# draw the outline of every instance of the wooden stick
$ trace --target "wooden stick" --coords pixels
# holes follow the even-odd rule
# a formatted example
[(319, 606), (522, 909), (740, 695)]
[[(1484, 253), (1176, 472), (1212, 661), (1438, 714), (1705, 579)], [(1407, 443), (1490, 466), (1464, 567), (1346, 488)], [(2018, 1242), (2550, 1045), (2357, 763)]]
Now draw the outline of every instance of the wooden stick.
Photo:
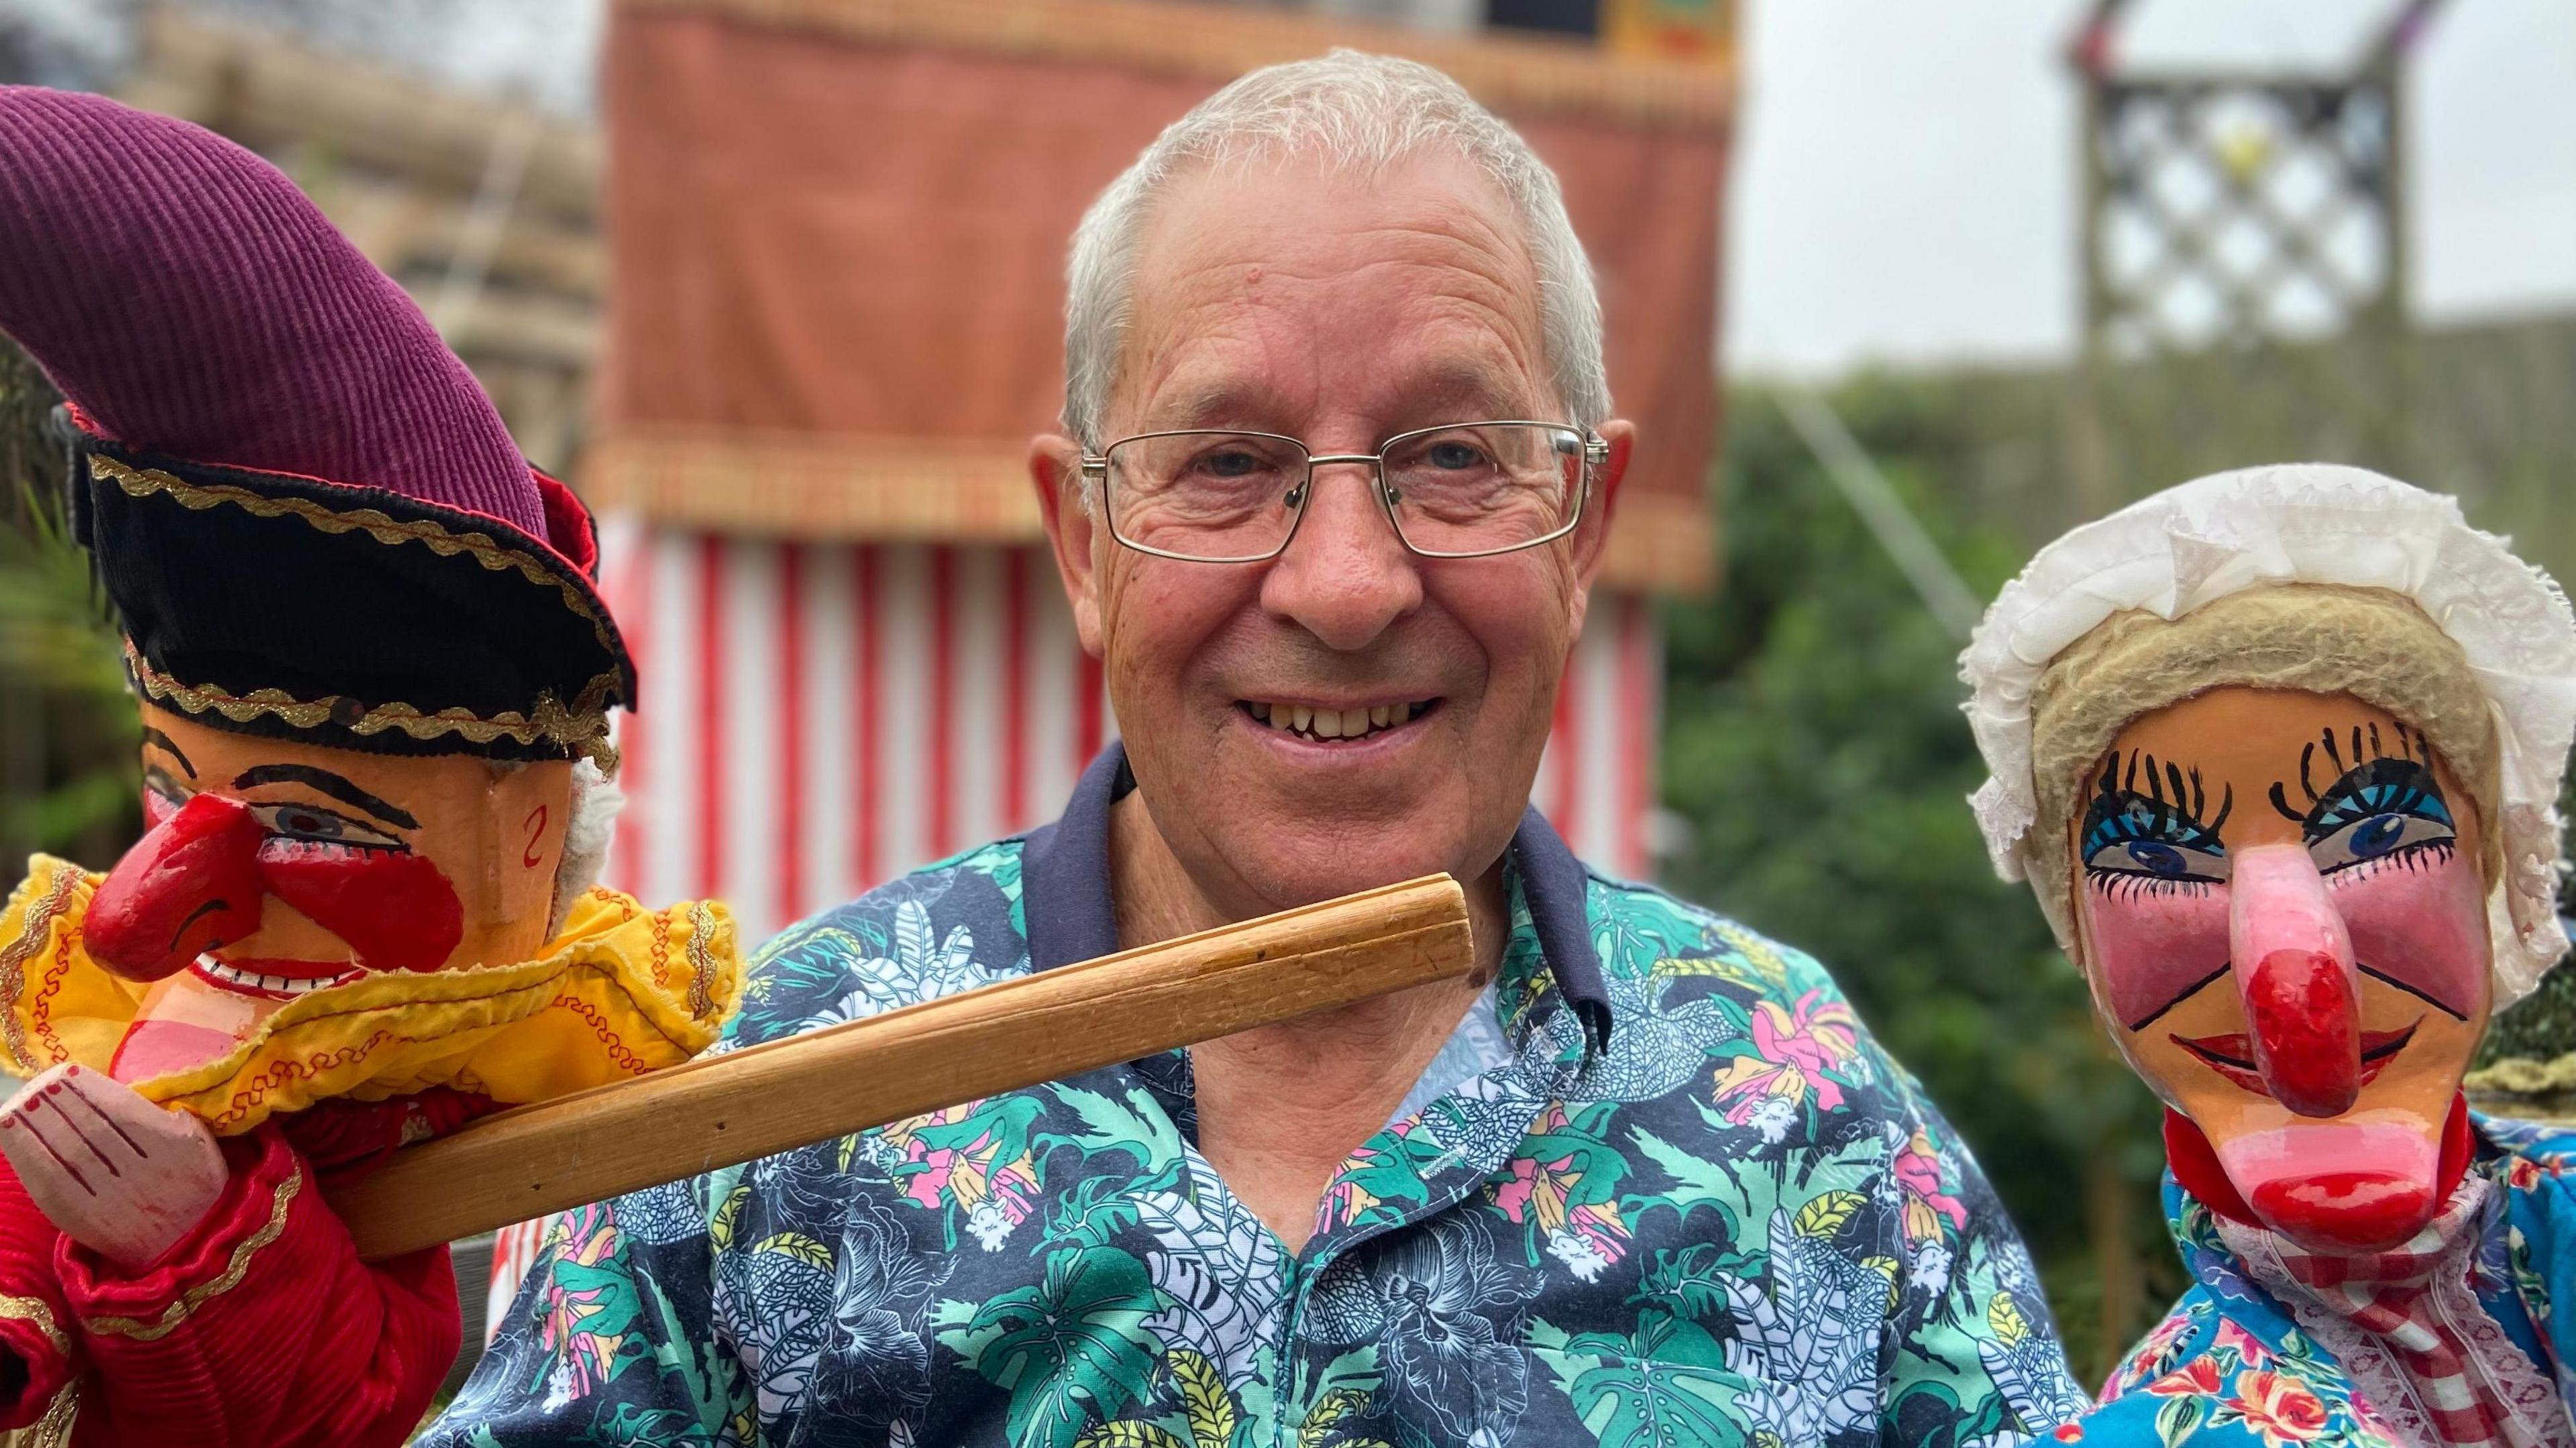
[(1437, 875), (1016, 979), (495, 1115), (441, 1140), (406, 1149), (378, 1171), (329, 1195), (366, 1259), (381, 1259), (649, 1186), (854, 1133), (908, 1117), (1468, 972), (1473, 954), (1461, 887)]

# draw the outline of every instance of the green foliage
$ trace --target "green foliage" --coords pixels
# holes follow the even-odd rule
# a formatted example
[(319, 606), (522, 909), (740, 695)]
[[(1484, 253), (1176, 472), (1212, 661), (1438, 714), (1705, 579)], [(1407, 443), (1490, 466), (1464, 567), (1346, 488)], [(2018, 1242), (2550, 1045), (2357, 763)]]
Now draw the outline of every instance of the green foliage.
[(32, 849), (66, 853), (96, 865), (111, 860), (138, 825), (133, 757), (138, 723), (122, 672), (118, 640), (85, 554), (70, 539), (59, 497), (66, 459), (47, 427), (57, 396), (25, 355), (0, 337), (0, 861), (13, 868)]
[[(1715, 599), (1670, 608), (1663, 798), (1688, 822), (1690, 845), (1665, 873), (1677, 890), (1813, 953), (1833, 970), (1880, 1041), (1916, 1075), (1975, 1150), (2047, 1273), (2079, 1373), (2109, 1359), (2179, 1285), (2153, 1194), (2162, 1156), (2153, 1101), (2100, 1038), (2080, 976), (2058, 953), (2028, 889), (1996, 879), (1964, 798), (1984, 777), (1960, 704), (1955, 640), (1925, 608), (1765, 397), (1732, 398), (1724, 486), (1725, 584)], [(1865, 378), (1838, 391), (1835, 405), (1976, 592), (1989, 598), (2021, 560), (2016, 542), (1962, 525), (1944, 502), (1980, 445), (1929, 392), (1900, 381)], [(2096, 1261), (2123, 1264), (2137, 1306), (2103, 1323)], [(2108, 1209), (2089, 1179), (2128, 1199)]]

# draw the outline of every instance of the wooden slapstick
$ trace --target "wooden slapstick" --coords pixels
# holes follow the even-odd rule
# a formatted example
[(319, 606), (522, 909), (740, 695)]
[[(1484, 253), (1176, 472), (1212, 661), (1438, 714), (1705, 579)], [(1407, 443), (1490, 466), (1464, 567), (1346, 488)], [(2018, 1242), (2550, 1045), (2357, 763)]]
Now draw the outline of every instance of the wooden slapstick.
[(1035, 974), (490, 1116), (448, 1137), (401, 1151), (382, 1168), (328, 1196), (368, 1260), (394, 1256), (570, 1207), (853, 1133), (892, 1121), (1468, 972), (1473, 952), (1461, 886), (1436, 875)]

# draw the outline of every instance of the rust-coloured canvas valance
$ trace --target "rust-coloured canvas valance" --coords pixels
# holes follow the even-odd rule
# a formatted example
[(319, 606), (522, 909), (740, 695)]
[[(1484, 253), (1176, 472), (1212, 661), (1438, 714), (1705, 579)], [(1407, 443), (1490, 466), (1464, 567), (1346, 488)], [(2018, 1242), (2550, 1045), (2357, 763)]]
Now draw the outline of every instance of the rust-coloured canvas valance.
[(683, 527), (798, 537), (1023, 540), (1038, 532), (1022, 449), (1060, 409), (1063, 252), (1081, 210), (1164, 126), (1234, 73), (1345, 43), (1410, 54), (1443, 67), (1516, 123), (1562, 176), (1571, 212), (1602, 277), (1614, 395), (1642, 434), (1605, 570), (1612, 586), (1690, 593), (1709, 584), (1713, 549), (1703, 489), (1717, 424), (1714, 378), (1719, 220), (1730, 91), (1722, 68), (1619, 60), (1569, 42), (1435, 36), (1335, 23), (1300, 14), (1150, 0), (619, 0), (604, 65), (613, 277), (595, 432), (582, 479), (593, 500)]

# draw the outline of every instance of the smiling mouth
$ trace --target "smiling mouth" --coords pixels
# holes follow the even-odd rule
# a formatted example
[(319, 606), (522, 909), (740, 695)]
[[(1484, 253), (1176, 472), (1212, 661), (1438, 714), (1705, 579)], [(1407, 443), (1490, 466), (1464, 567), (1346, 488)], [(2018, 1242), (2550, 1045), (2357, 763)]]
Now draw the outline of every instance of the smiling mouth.
[(1354, 743), (1403, 726), (1436, 709), (1442, 700), (1435, 698), (1420, 701), (1338, 709), (1262, 701), (1239, 701), (1238, 707), (1259, 724), (1307, 742)]
[[(2252, 1043), (2248, 1035), (2237, 1033), (2201, 1038), (2185, 1038), (2169, 1032), (2169, 1040), (2193, 1054), (2217, 1074), (2255, 1095), (2271, 1096), (2254, 1064)], [(2422, 1022), (2417, 1021), (2400, 1030), (2363, 1032), (2360, 1036), (2360, 1070), (2357, 1084), (2366, 1088), (2407, 1045)]]
[(200, 954), (191, 968), (195, 975), (220, 989), (269, 999), (288, 1000), (323, 989), (353, 982), (367, 973), (365, 969), (346, 962), (325, 963), (282, 960), (260, 960), (237, 964), (228, 963), (207, 954)]

